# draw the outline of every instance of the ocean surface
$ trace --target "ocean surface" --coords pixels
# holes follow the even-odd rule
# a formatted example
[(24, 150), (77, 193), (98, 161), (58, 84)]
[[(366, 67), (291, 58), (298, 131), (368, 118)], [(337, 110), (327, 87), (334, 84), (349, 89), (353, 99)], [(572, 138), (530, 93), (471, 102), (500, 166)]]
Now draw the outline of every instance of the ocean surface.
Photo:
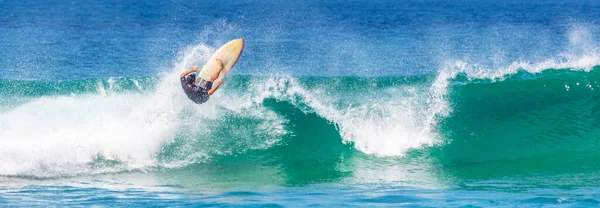
[[(191, 1), (0, 0), (0, 189), (0, 207), (63, 206), (93, 207), (187, 206), (198, 207), (399, 207), (600, 207), (600, 1), (577, 0), (400, 0), (322, 0), (288, 1), (277, 0)], [(188, 100), (179, 84), (179, 74), (195, 65), (201, 66), (224, 42), (241, 37), (247, 41), (241, 58), (220, 89), (205, 104), (197, 105)]]

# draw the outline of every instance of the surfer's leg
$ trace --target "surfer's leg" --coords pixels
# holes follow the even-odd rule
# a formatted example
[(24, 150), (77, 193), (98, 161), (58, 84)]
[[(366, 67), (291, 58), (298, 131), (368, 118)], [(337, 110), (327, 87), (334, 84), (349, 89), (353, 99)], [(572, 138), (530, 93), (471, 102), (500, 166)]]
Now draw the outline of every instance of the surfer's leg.
[(216, 59), (217, 65), (217, 70), (214, 71), (213, 74), (210, 75), (210, 80), (206, 80), (212, 82), (219, 77), (219, 75), (223, 68), (223, 64), (222, 60), (218, 59)]

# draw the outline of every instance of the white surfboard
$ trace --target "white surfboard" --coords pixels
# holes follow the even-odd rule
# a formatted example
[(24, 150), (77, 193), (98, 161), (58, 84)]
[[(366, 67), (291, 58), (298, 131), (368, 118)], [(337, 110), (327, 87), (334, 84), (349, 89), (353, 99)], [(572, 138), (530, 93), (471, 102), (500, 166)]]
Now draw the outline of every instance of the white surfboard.
[(205, 80), (210, 80), (210, 77), (217, 69), (216, 59), (221, 59), (223, 63), (223, 68), (220, 73), (218, 79), (223, 79), (235, 65), (241, 54), (244, 46), (244, 39), (241, 38), (230, 41), (218, 49), (198, 72), (198, 74), (196, 82), (198, 83), (201, 78)]

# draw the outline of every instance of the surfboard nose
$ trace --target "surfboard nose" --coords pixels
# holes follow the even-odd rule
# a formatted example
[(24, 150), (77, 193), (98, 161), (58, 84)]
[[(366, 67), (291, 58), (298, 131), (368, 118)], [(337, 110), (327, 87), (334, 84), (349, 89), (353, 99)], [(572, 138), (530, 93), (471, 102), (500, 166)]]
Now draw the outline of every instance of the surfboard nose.
[(238, 38), (240, 39), (236, 39), (232, 40), (225, 45), (228, 45), (230, 44), (239, 45), (243, 46), (245, 42), (246, 41), (242, 38)]

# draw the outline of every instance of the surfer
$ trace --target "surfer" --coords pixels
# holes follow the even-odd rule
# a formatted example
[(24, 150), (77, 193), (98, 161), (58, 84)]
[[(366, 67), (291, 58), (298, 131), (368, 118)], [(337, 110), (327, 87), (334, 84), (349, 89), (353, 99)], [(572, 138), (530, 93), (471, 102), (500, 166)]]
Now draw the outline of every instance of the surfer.
[[(223, 68), (223, 63), (220, 59), (216, 59), (217, 65), (217, 69), (214, 73), (210, 75), (210, 80), (206, 80), (202, 79), (199, 83), (195, 84), (196, 78), (195, 72), (199, 69), (195, 66), (189, 70), (182, 73), (180, 77), (182, 87), (188, 98), (194, 102), (198, 104), (202, 104), (208, 100), (210, 95), (212, 95), (221, 83), (221, 79), (216, 81), (214, 80), (218, 78), (219, 74)], [(213, 81), (215, 86), (213, 88)]]

